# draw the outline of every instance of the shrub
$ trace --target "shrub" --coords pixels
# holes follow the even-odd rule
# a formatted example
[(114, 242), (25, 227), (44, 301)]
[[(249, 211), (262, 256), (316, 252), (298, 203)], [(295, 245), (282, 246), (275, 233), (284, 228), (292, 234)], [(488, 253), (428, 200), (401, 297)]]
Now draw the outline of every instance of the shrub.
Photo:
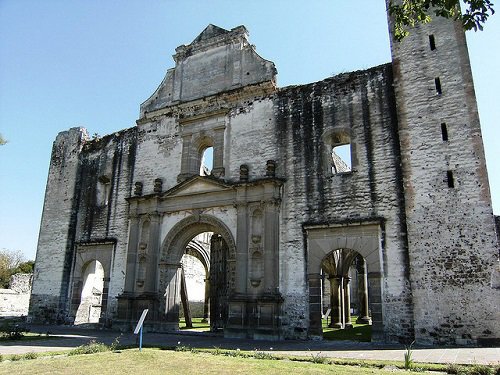
[(464, 367), (456, 364), (448, 364), (446, 371), (448, 374), (457, 375), (461, 375), (466, 373), (467, 371)]
[(312, 360), (313, 363), (322, 364), (323, 364), (326, 362), (327, 358), (320, 352), (316, 353), (318, 354), (311, 354)]
[(17, 354), (15, 354), (11, 356), (10, 359), (12, 361), (18, 361), (22, 359), (22, 356)]
[(18, 322), (14, 322), (16, 323), (7, 323), (0, 326), (0, 336), (2, 337), (6, 337), (13, 340), (17, 340), (21, 339), (24, 335), (25, 333), (29, 332), (29, 330), (25, 325)]
[(97, 342), (94, 340), (92, 340), (88, 343), (80, 346), (72, 350), (67, 354), (69, 355), (90, 354), (92, 354), (102, 352), (110, 351), (110, 347), (103, 343)]
[(29, 360), (32, 359), (36, 359), (38, 357), (37, 353), (31, 352), (29, 352), (23, 355), (23, 359)]
[(471, 375), (491, 375), (493, 371), (493, 367), (492, 369), (491, 367), (486, 365), (482, 365), (476, 364), (470, 368), (469, 373)]

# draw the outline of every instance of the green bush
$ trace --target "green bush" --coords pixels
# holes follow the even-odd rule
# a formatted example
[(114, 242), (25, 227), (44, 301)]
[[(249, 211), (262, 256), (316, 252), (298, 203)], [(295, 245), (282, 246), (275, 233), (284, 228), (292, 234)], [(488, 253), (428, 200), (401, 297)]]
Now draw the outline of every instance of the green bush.
[(80, 346), (72, 350), (68, 353), (68, 355), (91, 354), (102, 352), (110, 351), (110, 347), (103, 343), (97, 342), (94, 340), (92, 340), (88, 343)]
[(29, 360), (32, 359), (36, 359), (38, 357), (37, 353), (31, 352), (29, 352), (23, 355), (23, 359)]
[(493, 368), (489, 366), (476, 364), (477, 365), (472, 366), (468, 372), (471, 375), (491, 375), (493, 372)]
[(12, 361), (18, 361), (22, 359), (22, 356), (17, 354), (15, 354), (11, 356), (10, 359)]
[(21, 339), (24, 335), (25, 333), (29, 332), (29, 330), (23, 323), (19, 322), (9, 322), (2, 324), (0, 327), (0, 337), (5, 337), (13, 340), (17, 340)]

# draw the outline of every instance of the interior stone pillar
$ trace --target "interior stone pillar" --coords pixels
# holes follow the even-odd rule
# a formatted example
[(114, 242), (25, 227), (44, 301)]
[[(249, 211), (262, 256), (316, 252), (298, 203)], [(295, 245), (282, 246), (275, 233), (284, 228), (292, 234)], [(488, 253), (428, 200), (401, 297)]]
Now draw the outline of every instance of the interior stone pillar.
[(371, 319), (369, 316), (368, 291), (367, 269), (365, 259), (358, 255), (356, 266), (358, 274), (358, 298), (360, 307), (359, 310), (359, 315), (356, 321), (357, 324), (371, 324)]
[(203, 317), (202, 322), (208, 322), (209, 320), (209, 311), (210, 291), (210, 279), (208, 275), (207, 274), (207, 278), (205, 278), (205, 291), (204, 304)]
[(331, 321), (329, 326), (332, 328), (342, 328), (341, 301), (340, 296), (341, 298), (340, 287), (341, 283), (340, 281), (340, 277), (336, 276), (329, 276), (330, 288), (331, 292), (330, 293), (331, 317)]
[(178, 326), (179, 314), (180, 288), (181, 276), (181, 264), (162, 264), (161, 279), (162, 281), (161, 288), (164, 293), (161, 299), (164, 303), (164, 309), (165, 319), (167, 322), (176, 323)]
[(348, 276), (343, 278), (344, 282), (343, 284), (344, 292), (344, 318), (345, 316), (344, 325), (344, 329), (348, 329), (353, 327), (351, 320), (350, 303), (350, 276), (349, 278)]
[(127, 259), (125, 280), (124, 293), (132, 293), (135, 289), (135, 281), (136, 277), (135, 273), (136, 271), (137, 251), (139, 231), (139, 216), (131, 216), (129, 222), (129, 233), (128, 244)]

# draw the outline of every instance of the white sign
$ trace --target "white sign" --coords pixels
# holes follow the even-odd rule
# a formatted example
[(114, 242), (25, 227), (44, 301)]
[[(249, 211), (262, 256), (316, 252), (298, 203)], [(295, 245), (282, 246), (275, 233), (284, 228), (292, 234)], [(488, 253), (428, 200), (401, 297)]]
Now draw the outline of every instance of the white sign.
[(148, 309), (144, 309), (140, 318), (134, 331), (134, 334), (138, 334), (142, 326), (146, 316), (148, 312)]

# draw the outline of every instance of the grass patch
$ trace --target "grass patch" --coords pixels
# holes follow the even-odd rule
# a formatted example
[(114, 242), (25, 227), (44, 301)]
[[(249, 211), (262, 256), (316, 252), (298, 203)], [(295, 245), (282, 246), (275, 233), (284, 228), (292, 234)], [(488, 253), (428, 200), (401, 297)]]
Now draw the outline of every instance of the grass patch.
[(249, 357), (241, 355), (213, 355), (209, 353), (199, 352), (195, 354), (190, 352), (168, 351), (153, 349), (143, 349), (142, 353), (136, 349), (129, 349), (118, 353), (109, 351), (88, 355), (47, 358), (37, 361), (35, 366), (32, 361), (0, 362), (0, 374), (22, 373), (27, 375), (32, 374), (87, 374), (91, 373), (108, 374), (131, 374), (144, 373), (146, 368), (148, 374), (163, 374), (167, 373), (190, 374), (203, 372), (205, 374), (288, 374), (292, 373), (305, 374), (329, 374), (334, 373), (340, 375), (390, 374), (390, 372), (375, 368), (367, 368), (352, 366), (343, 366), (334, 364), (290, 361), (263, 358), (258, 360), (253, 356)]
[[(144, 348), (140, 353), (136, 348), (113, 351), (110, 347), (93, 341), (81, 347), (77, 354), (88, 354), (86, 355), (70, 355), (66, 352), (54, 353), (31, 353), (0, 358), (0, 375), (16, 373), (28, 374), (84, 374), (95, 372), (102, 374), (129, 374), (144, 373), (145, 369), (150, 374), (178, 373), (183, 374), (200, 373), (201, 368), (204, 374), (287, 374), (291, 373), (308, 374), (320, 374), (333, 373), (343, 375), (386, 374), (394, 373), (395, 369), (404, 369), (406, 364), (402, 361), (339, 359), (329, 358), (320, 353), (307, 356), (290, 356), (258, 351), (227, 350), (216, 347), (212, 349), (199, 349), (179, 345), (169, 350), (158, 348)], [(499, 375), (500, 367), (481, 365), (454, 365), (419, 363), (413, 366), (412, 372), (429, 371), (461, 375)], [(36, 365), (27, 359), (34, 359), (44, 357), (43, 361), (36, 360)]]
[(179, 327), (181, 330), (188, 329), (202, 332), (204, 331), (208, 331), (210, 330), (210, 326), (209, 322), (202, 322), (203, 318), (192, 318), (192, 321), (193, 327), (191, 328), (186, 327), (185, 319), (181, 318), (179, 321)]
[(110, 351), (112, 349), (107, 345), (93, 340), (88, 343), (80, 346), (72, 350), (67, 354), (70, 356), (84, 354), (93, 354), (97, 353)]
[(324, 340), (345, 340), (365, 342), (371, 342), (371, 325), (365, 324), (359, 324), (355, 323), (357, 317), (352, 315), (352, 321), (353, 327), (349, 329), (341, 329), (331, 328), (327, 326), (327, 322), (325, 319), (322, 321), (323, 335)]

